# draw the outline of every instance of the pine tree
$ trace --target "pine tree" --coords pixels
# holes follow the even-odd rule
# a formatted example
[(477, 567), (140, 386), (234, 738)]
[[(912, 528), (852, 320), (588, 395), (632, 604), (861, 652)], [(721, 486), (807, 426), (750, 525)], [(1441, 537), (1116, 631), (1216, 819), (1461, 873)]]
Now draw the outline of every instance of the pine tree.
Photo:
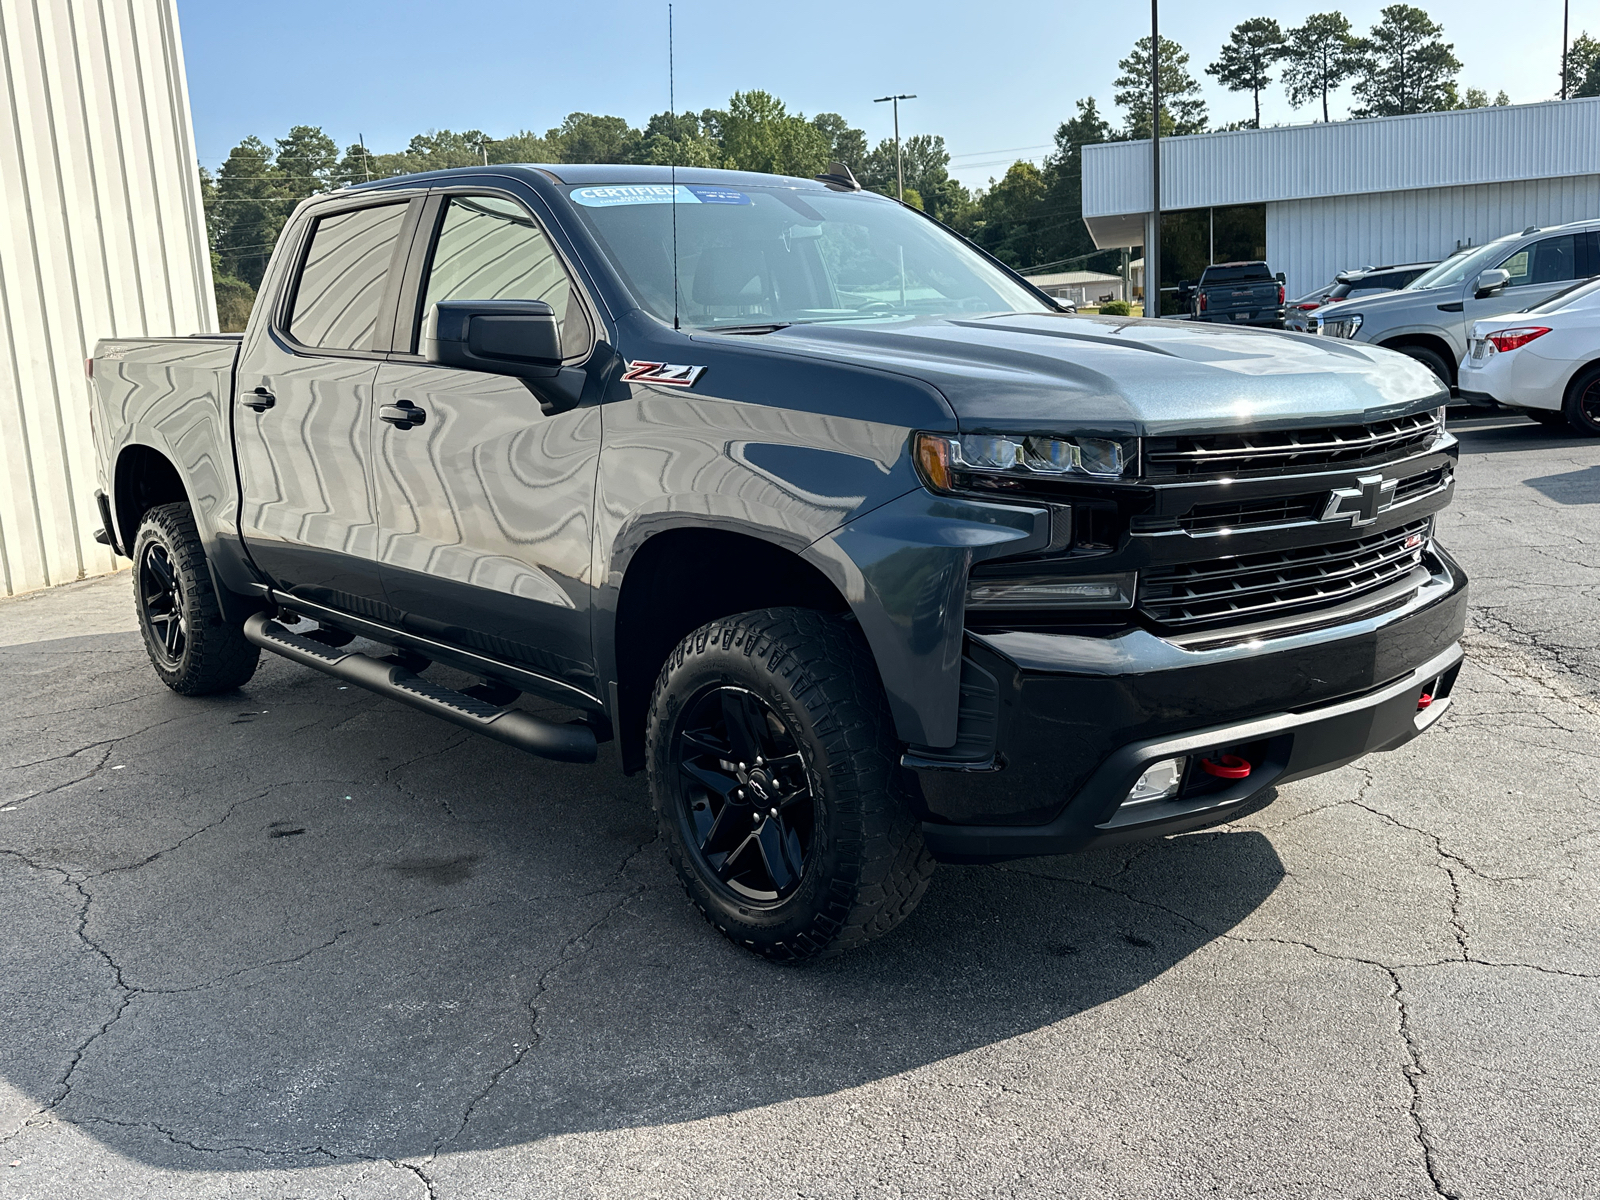
[[(1208, 107), (1200, 95), (1200, 85), (1187, 70), (1189, 56), (1178, 43), (1162, 36), (1160, 46), (1160, 75), (1163, 136), (1204, 132), (1208, 126)], [(1130, 55), (1117, 63), (1121, 73), (1115, 80), (1114, 102), (1125, 110), (1125, 133), (1132, 138), (1151, 137), (1150, 101), (1151, 41), (1146, 37), (1139, 39)]]
[(1351, 76), (1360, 64), (1357, 40), (1352, 36), (1350, 22), (1340, 12), (1310, 14), (1303, 24), (1289, 31), (1285, 48), (1282, 78), (1288, 100), (1297, 108), (1320, 98), (1324, 123), (1329, 121), (1329, 94)]
[(1206, 73), (1213, 76), (1230, 91), (1250, 91), (1253, 97), (1254, 113), (1253, 128), (1260, 128), (1260, 93), (1272, 82), (1271, 69), (1274, 62), (1284, 55), (1286, 39), (1277, 21), (1271, 18), (1259, 17), (1245, 20), (1235, 27), (1220, 52), (1218, 60), (1206, 67)]
[(1462, 65), (1453, 53), (1453, 45), (1442, 41), (1443, 26), (1433, 21), (1421, 8), (1397, 3), (1381, 10), (1380, 19), (1359, 46), (1362, 60), (1354, 91), (1365, 106), (1353, 111), (1353, 117), (1376, 117), (1434, 111), (1455, 107), (1455, 77)]

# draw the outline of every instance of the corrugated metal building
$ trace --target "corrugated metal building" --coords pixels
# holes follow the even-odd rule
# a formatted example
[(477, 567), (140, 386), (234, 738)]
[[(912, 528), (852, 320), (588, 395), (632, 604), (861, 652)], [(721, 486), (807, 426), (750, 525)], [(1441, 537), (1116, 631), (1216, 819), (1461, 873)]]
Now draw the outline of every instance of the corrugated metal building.
[(113, 555), (93, 540), (99, 521), (93, 501), (95, 468), (84, 361), (100, 336), (188, 334), (217, 328), (188, 97), (174, 0), (0, 0), (0, 78), (6, 110), (0, 124), (0, 378), (0, 588), (12, 594), (112, 570)]
[[(1465, 245), (1478, 244), (1527, 227), (1600, 217), (1600, 98), (1166, 138), (1161, 142), (1165, 256), (1167, 219), (1183, 210), (1207, 215), (1226, 207), (1236, 219), (1249, 205), (1264, 208), (1265, 254), (1273, 269), (1284, 271), (1290, 296), (1303, 293), (1331, 280), (1338, 270), (1369, 265), (1437, 260)], [(1142, 245), (1150, 194), (1150, 143), (1142, 140), (1084, 147), (1082, 213), (1098, 247)], [(1164, 264), (1162, 285), (1175, 284)]]

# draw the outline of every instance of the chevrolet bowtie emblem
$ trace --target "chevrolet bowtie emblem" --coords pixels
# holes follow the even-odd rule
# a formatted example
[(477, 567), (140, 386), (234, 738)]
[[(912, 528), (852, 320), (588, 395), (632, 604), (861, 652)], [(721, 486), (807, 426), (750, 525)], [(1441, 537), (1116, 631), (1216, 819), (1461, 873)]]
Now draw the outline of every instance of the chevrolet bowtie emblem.
[(1398, 480), (1385, 480), (1382, 475), (1358, 477), (1355, 487), (1336, 489), (1331, 492), (1320, 520), (1325, 522), (1348, 519), (1353, 526), (1363, 526), (1373, 524), (1379, 515), (1392, 506)]

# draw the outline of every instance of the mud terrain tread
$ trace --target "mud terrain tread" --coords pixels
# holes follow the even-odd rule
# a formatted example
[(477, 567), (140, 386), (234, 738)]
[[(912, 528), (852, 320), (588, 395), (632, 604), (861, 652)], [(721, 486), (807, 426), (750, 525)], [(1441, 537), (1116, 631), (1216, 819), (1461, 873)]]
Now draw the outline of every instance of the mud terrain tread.
[[(918, 905), (935, 869), (911, 809), (888, 705), (869, 650), (857, 627), (838, 617), (806, 609), (773, 607), (716, 620), (682, 639), (663, 666), (654, 689), (647, 740), (653, 793), (670, 854), (689, 896), (710, 922), (731, 939), (777, 961), (791, 961), (830, 956), (862, 945), (890, 931)], [(674, 819), (666, 809), (667, 790), (658, 776), (664, 756), (663, 698), (675, 673), (700, 656), (715, 651), (742, 653), (752, 666), (784, 681), (778, 687), (806, 712), (829, 769), (829, 803), (840, 820), (835, 843), (840, 863), (805, 928), (784, 940), (769, 944), (706, 902), (707, 897), (668, 824)]]

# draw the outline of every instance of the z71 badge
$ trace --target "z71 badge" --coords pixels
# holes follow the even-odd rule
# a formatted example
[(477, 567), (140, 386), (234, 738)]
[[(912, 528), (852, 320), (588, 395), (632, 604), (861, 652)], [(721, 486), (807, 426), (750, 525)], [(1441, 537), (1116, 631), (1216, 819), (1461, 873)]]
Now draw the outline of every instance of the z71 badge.
[(706, 366), (672, 364), (653, 362), (631, 361), (621, 380), (625, 382), (634, 381), (681, 387), (692, 387), (707, 370)]

